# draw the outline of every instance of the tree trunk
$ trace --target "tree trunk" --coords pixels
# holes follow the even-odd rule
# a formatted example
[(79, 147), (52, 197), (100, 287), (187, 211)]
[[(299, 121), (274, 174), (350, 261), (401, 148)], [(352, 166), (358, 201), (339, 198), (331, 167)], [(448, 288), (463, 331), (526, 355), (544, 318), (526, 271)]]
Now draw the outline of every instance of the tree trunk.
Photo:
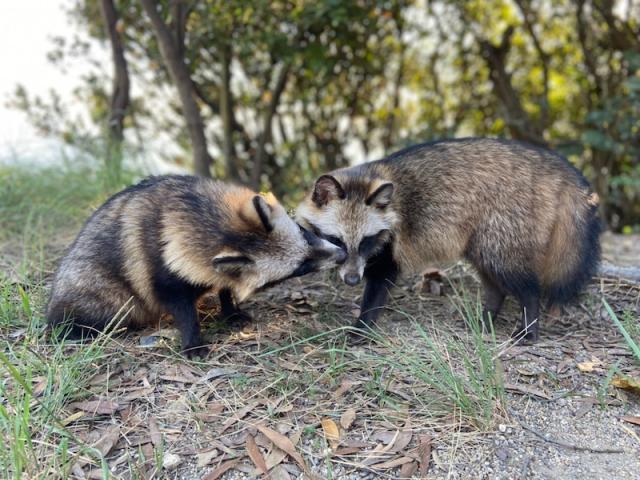
[(232, 180), (238, 181), (239, 177), (239, 170), (236, 161), (236, 157), (233, 136), (233, 101), (231, 89), (231, 74), (232, 50), (230, 44), (225, 44), (222, 49), (222, 73), (220, 93), (220, 110), (223, 127), (223, 149), (225, 161), (227, 177)]
[(173, 82), (178, 90), (183, 112), (192, 144), (194, 161), (194, 170), (200, 176), (211, 177), (210, 168), (212, 160), (208, 152), (204, 129), (204, 125), (198, 105), (195, 99), (195, 93), (189, 70), (183, 58), (180, 54), (180, 50), (169, 28), (160, 15), (157, 9), (158, 6), (154, 0), (140, 0), (144, 10), (151, 22), (155, 36), (159, 44), (160, 52), (169, 72)]
[(541, 62), (543, 78), (543, 93), (541, 105), (541, 111), (540, 122), (541, 128), (546, 128), (548, 123), (549, 115), (549, 94), (550, 72), (549, 64), (550, 62), (550, 55), (545, 51), (539, 38), (535, 31), (535, 25), (538, 21), (537, 15), (531, 8), (530, 0), (515, 0), (518, 6), (524, 19), (525, 26), (532, 40)]
[(266, 146), (271, 141), (272, 133), (272, 122), (275, 114), (282, 94), (286, 86), (287, 81), (290, 68), (290, 64), (284, 64), (280, 72), (268, 106), (263, 119), (263, 127), (259, 142), (258, 149), (253, 167), (251, 178), (251, 187), (257, 190), (260, 188), (260, 180), (263, 168), (264, 161), (267, 156)]
[(124, 53), (124, 46), (118, 28), (118, 15), (113, 0), (100, 0), (101, 12), (111, 46), (113, 65), (114, 69), (108, 126), (107, 169), (108, 176), (114, 185), (119, 183), (122, 165), (122, 145), (124, 138), (124, 120), (130, 105), (130, 84), (128, 66)]
[(534, 144), (545, 146), (546, 144), (541, 130), (525, 111), (518, 95), (511, 82), (511, 76), (506, 69), (506, 58), (511, 46), (510, 40), (514, 30), (511, 25), (504, 33), (500, 45), (495, 45), (485, 40), (480, 41), (483, 56), (489, 68), (494, 91), (505, 111), (505, 121), (511, 134), (515, 139), (524, 140)]
[(403, 43), (399, 55), (399, 63), (394, 82), (394, 88), (392, 104), (392, 109), (387, 119), (385, 134), (383, 140), (383, 147), (386, 155), (396, 140), (396, 118), (400, 103), (400, 92), (404, 74), (404, 66), (405, 46)]
[(394, 14), (397, 31), (397, 37), (400, 44), (398, 67), (394, 81), (393, 90), (393, 94), (391, 110), (387, 118), (385, 132), (382, 142), (385, 154), (388, 154), (391, 147), (396, 140), (395, 135), (397, 126), (396, 123), (397, 112), (400, 105), (400, 92), (404, 76), (405, 62), (405, 54), (406, 46), (404, 42), (403, 35), (404, 27), (401, 13), (397, 7)]

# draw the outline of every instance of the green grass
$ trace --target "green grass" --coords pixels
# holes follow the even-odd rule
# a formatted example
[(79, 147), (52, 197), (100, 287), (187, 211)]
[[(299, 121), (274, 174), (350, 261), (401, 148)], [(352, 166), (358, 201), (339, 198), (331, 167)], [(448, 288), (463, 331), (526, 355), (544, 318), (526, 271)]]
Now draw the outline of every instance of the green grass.
[(314, 348), (326, 365), (320, 375), (302, 375), (303, 381), (298, 385), (294, 378), (285, 377), (277, 384), (278, 393), (298, 391), (311, 398), (318, 384), (318, 391), (324, 391), (323, 385), (338, 386), (340, 378), (366, 378), (361, 387), (367, 397), (382, 407), (399, 408), (404, 399), (399, 399), (392, 384), (411, 385), (405, 393), (424, 415), (434, 418), (448, 416), (454, 411), (467, 427), (482, 431), (491, 431), (503, 415), (504, 399), (504, 383), (500, 358), (501, 351), (493, 333), (483, 333), (480, 302), (461, 290), (452, 299), (467, 328), (466, 335), (452, 335), (424, 325), (419, 319), (404, 311), (395, 311), (409, 321), (414, 334), (391, 337), (384, 335), (377, 329), (361, 332), (376, 348), (360, 350), (348, 344), (345, 335), (353, 329), (344, 327), (300, 337), (289, 344), (257, 355), (256, 359), (265, 366), (265, 372), (273, 368), (276, 358), (283, 354), (298, 355), (305, 345)]
[[(418, 341), (403, 339), (400, 348), (387, 345), (397, 354), (384, 358), (392, 368), (408, 371), (410, 375), (428, 385), (441, 400), (444, 411), (449, 412), (457, 410), (467, 423), (480, 430), (491, 430), (499, 417), (504, 404), (504, 384), (501, 364), (499, 358), (500, 350), (493, 332), (483, 333), (481, 314), (481, 303), (476, 299), (472, 299), (466, 291), (457, 291), (452, 300), (459, 314), (463, 317), (467, 330), (466, 335), (462, 337), (440, 334), (434, 329), (428, 329), (414, 317), (405, 314), (415, 331)], [(381, 339), (383, 344), (389, 344), (385, 339)]]
[(45, 331), (43, 311), (47, 295), (46, 281), (51, 274), (55, 259), (52, 254), (59, 255), (91, 211), (112, 193), (106, 187), (100, 169), (92, 166), (68, 163), (54, 167), (36, 167), (29, 165), (0, 166), (0, 266), (0, 414), (0, 441), (5, 448), (0, 449), (0, 476), (6, 479), (67, 477), (79, 454), (99, 459), (99, 453), (91, 450), (63, 426), (64, 407), (68, 402), (84, 398), (89, 379), (105, 358), (104, 346), (109, 337), (79, 348), (50, 340)]
[(640, 322), (637, 316), (628, 311), (623, 314), (622, 320), (619, 319), (607, 301), (603, 298), (602, 302), (608, 314), (623, 336), (630, 350), (633, 354), (638, 363), (640, 363)]
[[(6, 447), (0, 450), (0, 477), (10, 479), (68, 477), (79, 456), (91, 458), (93, 464), (103, 469), (103, 477), (108, 477), (106, 461), (74, 435), (78, 425), (64, 425), (66, 404), (91, 396), (90, 377), (110, 362), (115, 352), (107, 335), (88, 345), (75, 346), (51, 340), (45, 331), (43, 312), (55, 263), (88, 215), (112, 193), (99, 170), (88, 165), (67, 165), (61, 168), (0, 167), (0, 184), (10, 188), (0, 188), (0, 276), (0, 442)], [(366, 400), (358, 414), (368, 415), (374, 423), (397, 422), (409, 401), (418, 421), (432, 425), (452, 414), (467, 427), (478, 430), (491, 430), (501, 412), (504, 394), (498, 347), (494, 335), (481, 332), (479, 301), (460, 291), (452, 299), (468, 327), (466, 334), (456, 335), (440, 331), (407, 312), (396, 311), (410, 321), (412, 333), (398, 337), (386, 337), (375, 331), (367, 332), (375, 349), (355, 349), (348, 341), (349, 326), (319, 331), (307, 328), (303, 335), (292, 333), (289, 343), (278, 348), (249, 354), (248, 359), (260, 366), (260, 376), (239, 376), (229, 380), (239, 393), (257, 391), (288, 399), (306, 396), (309, 409), (316, 409), (315, 400), (324, 398), (328, 389), (335, 391), (346, 378), (361, 382), (354, 387)], [(329, 305), (318, 306), (322, 324), (331, 327), (346, 323)], [(280, 357), (301, 366), (302, 372), (284, 372), (278, 363)], [(163, 463), (160, 449), (155, 460), (158, 467)], [(320, 369), (310, 368), (317, 360), (324, 366)], [(137, 474), (137, 465), (129, 465), (134, 478)]]

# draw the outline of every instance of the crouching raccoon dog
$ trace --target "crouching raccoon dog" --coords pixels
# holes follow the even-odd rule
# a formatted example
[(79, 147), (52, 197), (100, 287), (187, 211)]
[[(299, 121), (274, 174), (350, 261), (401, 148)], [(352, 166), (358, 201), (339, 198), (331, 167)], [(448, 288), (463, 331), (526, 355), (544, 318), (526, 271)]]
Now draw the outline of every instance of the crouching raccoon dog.
[(386, 302), (388, 292), (400, 272), (420, 272), (429, 264), (465, 258), (477, 268), (484, 290), (483, 319), (488, 322), (497, 315), (507, 294), (515, 296), (522, 305), (522, 318), (517, 337), (536, 342), (539, 336), (539, 302), (543, 294), (554, 305), (566, 303), (576, 296), (595, 272), (600, 254), (597, 208), (598, 198), (582, 175), (564, 158), (553, 152), (514, 141), (471, 138), (439, 141), (410, 147), (381, 160), (335, 171), (319, 177), (312, 191), (297, 209), (297, 222), (347, 251), (347, 259), (340, 268), (340, 277), (349, 285), (357, 285), (363, 276), (366, 280), (358, 326), (362, 327), (375, 321)]
[(73, 337), (88, 336), (103, 329), (123, 307), (128, 313), (124, 321), (127, 327), (141, 327), (152, 323), (163, 313), (171, 314), (181, 334), (183, 351), (192, 354), (204, 354), (196, 305), (199, 296), (215, 287), (219, 289), (222, 316), (248, 319), (233, 301), (240, 302), (256, 290), (285, 279), (328, 267), (346, 258), (341, 249), (298, 226), (271, 194), (259, 195), (248, 189), (208, 179), (189, 176), (162, 176), (149, 178), (114, 195), (89, 218), (60, 264), (54, 278), (46, 315), (50, 326), (67, 325), (62, 331)]

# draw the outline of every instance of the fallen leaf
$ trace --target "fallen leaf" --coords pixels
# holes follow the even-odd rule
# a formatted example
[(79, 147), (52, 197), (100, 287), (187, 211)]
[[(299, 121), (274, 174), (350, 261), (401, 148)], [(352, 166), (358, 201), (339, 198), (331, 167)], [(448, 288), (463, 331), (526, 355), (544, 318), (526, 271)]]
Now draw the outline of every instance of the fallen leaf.
[[(99, 451), (102, 455), (104, 457), (111, 451), (117, 442), (119, 438), (120, 434), (120, 427), (113, 427), (103, 432), (99, 431), (91, 432), (96, 434), (98, 436), (98, 440), (91, 444), (91, 447)], [(82, 459), (77, 462), (81, 467), (89, 463), (89, 459), (86, 460)]]
[[(288, 454), (276, 446), (273, 447), (267, 456), (266, 461), (267, 468), (270, 472), (272, 468), (273, 468), (281, 463)], [(290, 439), (295, 448), (302, 435), (302, 430), (300, 430), (291, 435)]]
[(114, 401), (103, 399), (99, 400), (77, 402), (73, 402), (68, 405), (71, 408), (84, 411), (91, 414), (96, 415), (110, 415), (115, 413), (120, 407), (118, 403)]
[(122, 401), (126, 401), (127, 402), (147, 397), (155, 391), (155, 385), (151, 385), (147, 387), (143, 387), (135, 389), (127, 390), (127, 393), (123, 396), (118, 398)]
[(205, 467), (211, 463), (215, 458), (219, 456), (220, 452), (217, 448), (214, 448), (201, 452), (196, 455), (197, 463), (197, 467), (201, 468)]
[(363, 382), (350, 381), (345, 379), (341, 383), (340, 387), (338, 387), (333, 394), (335, 398), (339, 398), (345, 394), (352, 386), (358, 385)]
[(269, 476), (269, 480), (291, 480), (291, 477), (287, 471), (282, 465), (279, 465), (273, 469), (270, 473)]
[(63, 426), (66, 426), (75, 421), (85, 416), (86, 413), (83, 411), (78, 411), (62, 420), (61, 422)]
[(109, 371), (101, 374), (97, 374), (90, 379), (89, 381), (89, 385), (99, 385), (101, 386), (106, 384), (110, 377), (116, 373), (118, 373), (115, 371)]
[(573, 361), (572, 359), (565, 359), (558, 364), (556, 368), (556, 373), (558, 374), (562, 374), (566, 372)]
[(199, 383), (201, 383), (209, 381), (219, 377), (224, 377), (234, 375), (238, 373), (236, 370), (227, 368), (212, 368), (204, 374), (203, 378), (200, 378)]
[(618, 388), (629, 390), (635, 393), (640, 395), (640, 380), (634, 378), (628, 377), (621, 377), (616, 375), (612, 380), (611, 384)]
[(419, 444), (417, 450), (418, 455), (420, 464), (420, 477), (425, 478), (429, 470), (430, 459), (431, 455), (432, 445), (432, 438), (429, 436), (421, 436)]
[(393, 450), (391, 451), (399, 452), (405, 449), (411, 441), (413, 435), (410, 429), (411, 428), (411, 424), (408, 418), (405, 424), (404, 429), (398, 436), (393, 446)]
[(79, 463), (75, 463), (72, 467), (71, 471), (75, 477), (79, 480), (84, 480), (86, 477), (84, 472), (82, 468)]
[(235, 423), (243, 418), (251, 411), (255, 409), (255, 407), (261, 402), (256, 401), (251, 403), (234, 413), (232, 417), (226, 420), (222, 426), (220, 433), (222, 433)]
[(162, 442), (162, 437), (155, 417), (151, 416), (149, 419), (149, 429), (151, 441), (154, 446), (159, 446)]
[(372, 450), (367, 452), (367, 456), (361, 463), (364, 465), (370, 465), (378, 462), (378, 463), (386, 457), (384, 449), (385, 449), (385, 445), (379, 444)]
[(281, 367), (287, 370), (299, 372), (302, 372), (306, 370), (301, 366), (284, 359), (280, 359), (277, 363)]
[(229, 460), (224, 462), (211, 472), (205, 476), (202, 480), (216, 480), (229, 470), (235, 467), (239, 463), (240, 459), (236, 457), (236, 459)]
[(198, 379), (192, 376), (187, 376), (183, 374), (166, 374), (158, 375), (159, 378), (166, 381), (180, 383), (197, 383)]
[(48, 380), (47, 377), (37, 377), (33, 379), (33, 381), (37, 381), (37, 383), (32, 389), (32, 395), (36, 397), (40, 396), (45, 390), (48, 384)]
[(361, 440), (351, 438), (345, 438), (342, 443), (345, 447), (362, 448), (367, 448), (371, 446), (370, 442), (366, 442)]
[(640, 425), (640, 417), (638, 416), (624, 416), (620, 419), (626, 422), (631, 423), (636, 425)]
[(202, 421), (207, 423), (216, 422), (220, 422), (220, 414), (225, 410), (225, 405), (220, 403), (214, 403), (207, 404), (206, 410), (202, 412), (195, 413), (195, 417)]
[(598, 367), (602, 367), (603, 365), (601, 361), (596, 359), (592, 359), (592, 361), (581, 362), (577, 364), (578, 369), (582, 372), (589, 373), (589, 372), (593, 372)]
[(249, 456), (258, 469), (260, 474), (264, 474), (268, 471), (266, 463), (264, 458), (257, 445), (256, 446), (255, 438), (251, 435), (247, 435), (246, 442), (246, 449)]
[(293, 410), (293, 405), (291, 404), (286, 404), (282, 406), (281, 406), (274, 410), (274, 413), (278, 414), (287, 413)]
[(326, 418), (322, 419), (321, 423), (325, 438), (331, 446), (332, 450), (336, 449), (339, 443), (340, 437), (340, 433), (338, 428), (335, 422), (330, 419)]
[(551, 397), (548, 396), (547, 393), (540, 389), (529, 385), (523, 384), (505, 384), (505, 389), (509, 391), (526, 395), (531, 395), (539, 397), (547, 400), (551, 400)]
[(337, 456), (343, 456), (350, 455), (361, 452), (362, 448), (358, 447), (347, 447), (343, 448), (339, 448), (333, 453)]
[(351, 408), (349, 408), (341, 415), (340, 422), (341, 426), (346, 430), (350, 428), (356, 417), (356, 413), (355, 409)]
[(413, 460), (412, 458), (404, 456), (398, 458), (380, 463), (375, 464), (371, 465), (371, 468), (384, 470), (389, 469), (395, 468), (401, 465), (412, 462)]
[(308, 471), (306, 464), (301, 455), (297, 452), (293, 443), (289, 438), (275, 431), (261, 425), (256, 425), (256, 428), (274, 443), (279, 448), (285, 452), (298, 463), (305, 472)]
[(407, 479), (412, 478), (414, 474), (417, 471), (418, 467), (418, 463), (415, 461), (411, 461), (413, 462), (405, 463), (401, 468), (399, 477), (402, 479)]

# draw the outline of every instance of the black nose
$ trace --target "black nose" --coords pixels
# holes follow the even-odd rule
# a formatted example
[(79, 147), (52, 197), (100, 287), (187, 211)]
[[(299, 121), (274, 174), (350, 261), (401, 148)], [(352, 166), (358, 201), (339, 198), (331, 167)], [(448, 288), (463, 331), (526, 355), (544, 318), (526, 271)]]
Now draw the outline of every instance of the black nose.
[(350, 286), (354, 286), (358, 284), (359, 283), (361, 279), (359, 274), (357, 273), (349, 273), (344, 276), (344, 280), (346, 284)]
[(335, 260), (337, 264), (342, 264), (346, 261), (347, 257), (347, 252), (341, 249), (340, 249), (338, 253), (336, 255)]

